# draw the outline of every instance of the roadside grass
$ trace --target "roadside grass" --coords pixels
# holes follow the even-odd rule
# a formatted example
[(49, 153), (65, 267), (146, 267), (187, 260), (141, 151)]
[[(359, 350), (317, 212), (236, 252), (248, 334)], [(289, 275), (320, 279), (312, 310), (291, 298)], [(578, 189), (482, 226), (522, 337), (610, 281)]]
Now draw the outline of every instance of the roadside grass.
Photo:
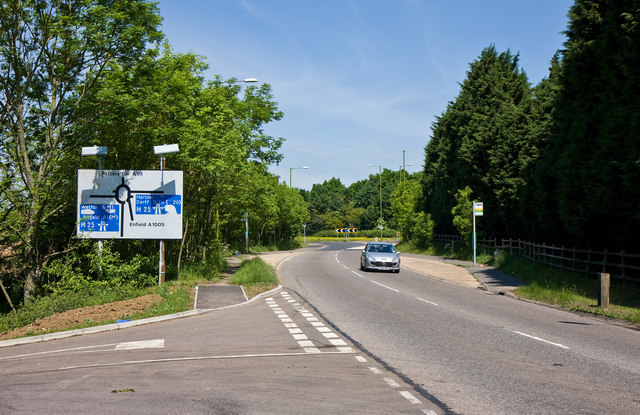
[(504, 255), (496, 265), (503, 271), (527, 283), (527, 285), (514, 291), (516, 295), (528, 299), (554, 305), (574, 311), (584, 312), (636, 323), (640, 323), (640, 286), (636, 283), (611, 278), (610, 299), (610, 306), (606, 310), (597, 306), (599, 290), (599, 283), (595, 276), (563, 270), (531, 262), (523, 258)]
[(279, 283), (277, 276), (273, 268), (258, 257), (243, 261), (235, 274), (230, 278), (229, 283), (233, 285), (241, 285), (249, 299), (261, 293), (277, 287)]
[[(126, 315), (127, 319), (134, 320), (186, 311), (193, 306), (194, 287), (202, 283), (217, 282), (220, 278), (218, 267), (224, 268), (226, 261), (224, 265), (213, 266), (209, 264), (188, 264), (182, 268), (178, 280), (167, 280), (164, 284), (143, 288), (118, 287), (109, 289), (88, 287), (78, 292), (69, 291), (59, 295), (52, 295), (35, 298), (15, 311), (0, 315), (0, 333), (27, 326), (38, 320), (66, 311), (83, 307), (100, 305), (139, 297), (149, 294), (160, 295), (163, 299), (143, 312), (133, 315)], [(273, 268), (257, 257), (243, 263), (230, 282), (237, 285), (242, 285), (248, 298), (277, 287), (279, 282)], [(101, 321), (89, 319), (65, 330), (84, 328), (113, 323), (117, 320), (107, 320)], [(26, 335), (44, 334), (31, 332)]]
[[(66, 291), (57, 295), (51, 295), (34, 298), (14, 312), (10, 312), (0, 315), (0, 333), (29, 325), (38, 320), (66, 311), (84, 307), (100, 305), (139, 297), (149, 294), (157, 294), (163, 297), (163, 301), (155, 304), (143, 313), (127, 316), (132, 320), (181, 312), (190, 309), (193, 303), (193, 288), (200, 283), (220, 280), (220, 276), (215, 266), (204, 264), (188, 264), (181, 271), (178, 280), (167, 280), (164, 285), (141, 288), (122, 286), (108, 289), (89, 286), (79, 291)], [(89, 320), (69, 329), (85, 328), (115, 322), (115, 320), (103, 321), (95, 321)]]
[(226, 261), (222, 260), (219, 264), (205, 263), (189, 263), (181, 267), (177, 282), (194, 287), (200, 283), (207, 282), (215, 282), (220, 280), (220, 270), (224, 271), (226, 268)]
[[(0, 333), (29, 325), (38, 320), (66, 311), (86, 307), (99, 305), (136, 298), (149, 294), (156, 294), (161, 296), (164, 300), (153, 305), (143, 313), (127, 316), (131, 320), (140, 319), (160, 315), (170, 314), (190, 309), (192, 302), (192, 286), (174, 282), (168, 282), (160, 286), (156, 286), (139, 289), (124, 288), (108, 290), (93, 290), (89, 289), (79, 292), (67, 292), (63, 294), (40, 297), (30, 301), (26, 305), (19, 308), (15, 311), (0, 315)], [(71, 329), (85, 328), (105, 324), (113, 323), (117, 320), (96, 321), (88, 320), (75, 326), (66, 328), (66, 330)]]
[(291, 241), (287, 243), (277, 244), (261, 245), (251, 246), (250, 249), (251, 252), (268, 252), (290, 250), (294, 250), (299, 248), (303, 246), (302, 239), (304, 238), (300, 237), (301, 238), (295, 238)]
[[(473, 261), (473, 255), (472, 251), (466, 250), (454, 249), (451, 245), (437, 244), (425, 249), (418, 248), (411, 243), (405, 242), (401, 242), (396, 245), (396, 249), (401, 252), (434, 256), (469, 261)], [(479, 249), (476, 255), (476, 262), (482, 264), (489, 265), (493, 264), (494, 260), (493, 254), (487, 250)]]

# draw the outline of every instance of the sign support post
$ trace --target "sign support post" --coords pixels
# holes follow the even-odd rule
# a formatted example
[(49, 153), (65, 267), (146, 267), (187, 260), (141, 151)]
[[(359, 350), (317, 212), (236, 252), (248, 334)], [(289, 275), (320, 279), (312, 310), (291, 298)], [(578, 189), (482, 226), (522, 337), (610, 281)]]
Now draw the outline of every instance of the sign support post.
[(483, 202), (475, 202), (475, 200), (472, 204), (473, 214), (473, 257), (474, 267), (477, 266), (476, 257), (477, 244), (476, 225), (476, 216), (483, 216)]
[[(161, 171), (165, 170), (166, 164), (165, 154), (174, 153), (179, 151), (179, 148), (177, 144), (164, 144), (166, 145), (154, 146), (154, 154), (160, 155), (160, 169)], [(159, 277), (158, 284), (160, 285), (165, 282), (165, 273), (166, 269), (165, 256), (165, 248), (164, 241), (161, 239), (159, 242)]]

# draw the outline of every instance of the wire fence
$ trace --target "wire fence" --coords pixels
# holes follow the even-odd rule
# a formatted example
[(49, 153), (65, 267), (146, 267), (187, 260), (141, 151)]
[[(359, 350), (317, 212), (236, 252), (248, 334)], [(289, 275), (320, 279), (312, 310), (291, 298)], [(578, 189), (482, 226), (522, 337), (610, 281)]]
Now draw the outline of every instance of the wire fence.
[[(608, 273), (614, 278), (632, 281), (640, 282), (640, 255), (627, 253), (625, 251), (613, 252), (605, 250), (601, 251), (589, 249), (581, 249), (560, 247), (515, 239), (502, 239), (499, 244), (496, 239), (477, 239), (478, 246), (494, 250), (508, 251), (512, 255), (517, 255), (528, 259), (534, 262), (571, 271), (589, 274)], [(434, 235), (434, 241), (453, 247), (462, 245), (464, 241), (460, 235)]]

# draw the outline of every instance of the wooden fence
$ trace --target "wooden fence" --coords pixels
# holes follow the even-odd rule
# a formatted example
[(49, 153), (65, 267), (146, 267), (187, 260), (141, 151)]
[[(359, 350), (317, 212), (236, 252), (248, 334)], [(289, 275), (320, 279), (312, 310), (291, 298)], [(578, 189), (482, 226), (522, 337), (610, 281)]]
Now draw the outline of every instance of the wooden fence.
[[(512, 239), (503, 239), (499, 244), (496, 239), (478, 239), (478, 246), (495, 250), (507, 251), (511, 254), (521, 256), (535, 262), (571, 271), (589, 274), (609, 273), (614, 278), (640, 282), (640, 255), (627, 253), (623, 251), (619, 252), (602, 251), (560, 247)], [(434, 235), (434, 241), (453, 246), (463, 242), (463, 238), (458, 235)]]

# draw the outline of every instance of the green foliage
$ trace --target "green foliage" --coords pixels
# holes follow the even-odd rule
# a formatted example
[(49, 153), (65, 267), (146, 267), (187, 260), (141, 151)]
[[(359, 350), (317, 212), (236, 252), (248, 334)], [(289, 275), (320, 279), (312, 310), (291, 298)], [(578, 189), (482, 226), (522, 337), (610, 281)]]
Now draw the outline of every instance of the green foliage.
[(413, 236), (414, 222), (416, 214), (420, 209), (421, 190), (419, 181), (415, 180), (407, 180), (400, 183), (391, 194), (390, 198), (391, 210), (395, 222), (402, 233), (403, 239), (411, 240)]
[(637, 236), (640, 232), (640, 195), (636, 189), (640, 179), (640, 142), (637, 137), (640, 131), (640, 75), (637, 69), (640, 62), (640, 10), (634, 1), (577, 0), (569, 12), (570, 21), (566, 33), (567, 37), (559, 81), (560, 85), (553, 111), (553, 128), (549, 143), (545, 149), (545, 159), (538, 171), (538, 191), (549, 192), (549, 197), (541, 207), (547, 225), (544, 229), (552, 242), (597, 248), (638, 250)]
[(463, 238), (467, 247), (471, 246), (473, 227), (472, 221), (473, 219), (473, 213), (471, 197), (472, 191), (468, 186), (463, 189), (459, 189), (455, 195), (456, 201), (456, 205), (452, 208), (451, 212), (453, 216), (453, 224), (457, 231)]
[(498, 261), (501, 270), (510, 274), (527, 283), (526, 286), (518, 288), (514, 293), (525, 298), (556, 305), (574, 310), (597, 314), (614, 318), (640, 323), (640, 292), (635, 284), (613, 279), (611, 284), (610, 297), (610, 308), (605, 310), (596, 307), (599, 288), (598, 280), (593, 276), (581, 274), (530, 262), (524, 258), (505, 255)]
[(498, 53), (493, 45), (483, 50), (479, 59), (471, 63), (466, 79), (462, 84), (460, 93), (433, 125), (433, 136), (426, 148), (423, 181), (423, 201), (425, 210), (432, 214), (438, 233), (453, 233), (451, 208), (456, 204), (454, 189), (462, 189), (468, 186), (474, 189), (479, 200), (483, 201), (487, 210), (492, 212), (485, 221), (495, 235), (503, 235), (518, 230), (519, 219), (511, 214), (513, 207), (519, 205), (519, 198), (526, 183), (521, 169), (529, 163), (532, 156), (531, 144), (527, 137), (529, 131), (532, 94), (526, 75), (518, 69), (518, 56), (508, 52)]
[(410, 233), (411, 237), (407, 239), (413, 242), (416, 247), (420, 249), (426, 249), (432, 245), (432, 241), (434, 230), (434, 224), (429, 214), (425, 214), (425, 212), (419, 212), (412, 218), (410, 226)]
[[(118, 289), (105, 289), (94, 286), (78, 292), (67, 292), (30, 299), (14, 313), (8, 313), (0, 316), (0, 332), (26, 326), (38, 319), (45, 318), (54, 314), (82, 307), (99, 305), (134, 298), (148, 294), (157, 294), (163, 297), (163, 301), (152, 305), (150, 309), (139, 315), (127, 316), (132, 319), (137, 319), (186, 311), (192, 307), (191, 289), (190, 285), (168, 283), (161, 286), (155, 286), (144, 289), (133, 289), (129, 287), (122, 287)], [(83, 328), (111, 322), (89, 321), (79, 325)]]
[(136, 289), (147, 287), (155, 284), (155, 276), (149, 272), (156, 265), (148, 258), (137, 254), (123, 261), (119, 252), (114, 250), (114, 243), (106, 240), (100, 250), (97, 243), (92, 243), (93, 247), (91, 252), (86, 252), (87, 245), (91, 242), (85, 240), (80, 243), (77, 248), (63, 258), (56, 259), (42, 269), (48, 274), (48, 279), (55, 281), (46, 288), (54, 295), (65, 295), (71, 292), (80, 292), (85, 290)]
[(278, 279), (272, 267), (266, 264), (263, 260), (258, 257), (242, 262), (237, 272), (233, 275), (229, 281), (231, 284), (238, 285), (243, 285), (262, 284), (266, 283), (271, 284), (278, 284)]
[(354, 227), (364, 230), (376, 229), (379, 224), (381, 214), (380, 209), (380, 196), (382, 196), (382, 216), (385, 227), (399, 228), (393, 205), (395, 198), (394, 193), (403, 180), (408, 179), (416, 180), (417, 175), (412, 176), (402, 172), (383, 169), (382, 174), (370, 175), (368, 179), (358, 181), (346, 188), (342, 184), (339, 179), (334, 178), (321, 184), (315, 184), (308, 194), (307, 198), (310, 215), (307, 231), (312, 234), (322, 230), (330, 230), (342, 227)]
[(477, 60), (471, 63), (459, 94), (433, 125), (433, 136), (426, 146), (423, 178), (423, 209), (432, 215), (438, 233), (453, 233), (451, 208), (456, 205), (454, 189), (472, 188), (477, 199), (483, 202), (487, 213), (482, 220), (483, 227), (494, 237), (511, 237), (586, 248), (638, 251), (637, 236), (640, 232), (640, 195), (637, 191), (640, 174), (640, 75), (637, 70), (640, 59), (640, 11), (634, 1), (577, 0), (570, 10), (565, 49), (555, 54), (551, 60), (549, 75), (533, 88), (529, 85), (525, 73), (518, 68), (518, 56), (508, 52), (498, 53), (493, 46), (485, 49)]
[(98, 305), (137, 297), (137, 296), (144, 295), (144, 291), (127, 287), (122, 287), (119, 289), (104, 289), (103, 287), (91, 286), (87, 286), (83, 290), (77, 291), (60, 291), (48, 296), (36, 297), (32, 297), (15, 312), (8, 313), (0, 316), (0, 332), (22, 327), (32, 323), (37, 319), (45, 318), (54, 314), (82, 307)]
[(316, 210), (320, 214), (324, 214), (337, 211), (345, 205), (345, 196), (346, 190), (345, 186), (341, 183), (340, 179), (333, 178), (328, 181), (325, 181), (321, 184), (314, 184), (309, 194), (310, 206)]
[(0, 222), (0, 247), (10, 247), (21, 252), (23, 262), (14, 268), (24, 270), (24, 298), (35, 294), (41, 267), (50, 253), (62, 250), (73, 229), (74, 199), (68, 197), (68, 190), (75, 188), (74, 178), (80, 156), (80, 147), (89, 144), (92, 137), (73, 134), (80, 123), (80, 107), (105, 73), (107, 67), (116, 62), (123, 64), (135, 61), (142, 55), (147, 45), (160, 40), (162, 34), (157, 30), (161, 22), (157, 6), (149, 1), (107, 2), (95, 0), (67, 2), (24, 0), (11, 0), (0, 3), (0, 66), (3, 70), (0, 79), (0, 154), (0, 216), (9, 218)]

